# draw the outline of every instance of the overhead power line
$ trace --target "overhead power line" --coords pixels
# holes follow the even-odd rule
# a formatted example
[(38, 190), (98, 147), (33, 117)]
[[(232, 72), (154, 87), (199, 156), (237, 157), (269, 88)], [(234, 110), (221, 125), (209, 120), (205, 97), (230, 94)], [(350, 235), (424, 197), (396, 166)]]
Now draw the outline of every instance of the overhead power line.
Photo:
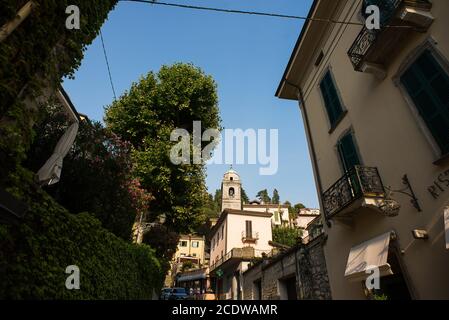
[[(274, 13), (241, 10), (210, 7), (191, 5), (174, 3), (162, 2), (155, 0), (119, 0), (119, 2), (133, 2), (140, 3), (163, 6), (174, 7), (188, 9), (218, 12), (236, 14), (245, 14), (250, 15), (271, 17), (289, 19), (317, 22), (322, 22), (345, 25), (365, 26), (365, 23), (359, 22), (345, 21), (341, 21), (332, 19), (318, 18), (313, 18), (304, 16), (290, 15)], [(413, 27), (408, 25), (386, 25), (385, 28), (402, 28), (413, 29)]]
[(109, 78), (113, 94), (114, 98), (114, 100), (117, 100), (116, 94), (112, 78), (110, 67), (106, 50), (103, 35), (100, 29), (100, 36), (102, 44), (104, 55), (108, 71)]
[(240, 14), (244, 14), (251, 15), (272, 17), (288, 19), (305, 20), (315, 21), (320, 22), (327, 22), (337, 24), (342, 24), (362, 26), (364, 25), (363, 23), (346, 21), (340, 21), (331, 19), (311, 18), (303, 16), (290, 15), (273, 13), (264, 12), (248, 11), (241, 10), (210, 7), (191, 5), (164, 2), (148, 0), (120, 0), (120, 2), (133, 2), (149, 4), (163, 6), (175, 7), (187, 9), (199, 10), (219, 12), (225, 13)]

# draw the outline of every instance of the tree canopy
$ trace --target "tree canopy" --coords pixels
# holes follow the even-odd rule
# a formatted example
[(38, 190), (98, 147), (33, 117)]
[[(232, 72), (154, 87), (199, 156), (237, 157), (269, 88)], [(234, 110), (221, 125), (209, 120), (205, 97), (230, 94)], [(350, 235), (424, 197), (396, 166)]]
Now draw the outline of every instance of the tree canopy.
[[(157, 74), (150, 72), (137, 83), (133, 83), (129, 91), (125, 92), (118, 100), (106, 108), (105, 121), (109, 129), (125, 140), (131, 142), (132, 148), (132, 160), (135, 166), (135, 176), (141, 180), (143, 187), (155, 197), (151, 204), (150, 220), (154, 219), (163, 214), (166, 218), (166, 226), (179, 233), (190, 231), (205, 220), (204, 204), (208, 202), (208, 196), (205, 186), (205, 164), (174, 164), (170, 159), (170, 151), (177, 142), (170, 141), (170, 136), (173, 130), (181, 128), (187, 130), (192, 137), (193, 131), (193, 121), (201, 121), (202, 132), (211, 128), (220, 129), (220, 119), (218, 105), (217, 87), (214, 80), (200, 69), (190, 64), (177, 63), (171, 66), (163, 66)], [(209, 143), (203, 142), (202, 147)]]
[(266, 189), (259, 191), (256, 196), (259, 200), (267, 204), (270, 204), (271, 202), (271, 198), (269, 197), (267, 189)]
[(271, 200), (272, 204), (278, 204), (280, 203), (280, 199), (278, 190), (274, 188), (272, 198)]
[(293, 246), (300, 242), (301, 240), (302, 232), (300, 229), (293, 227), (285, 226), (281, 226), (279, 227), (273, 228), (273, 241), (280, 244), (288, 246)]

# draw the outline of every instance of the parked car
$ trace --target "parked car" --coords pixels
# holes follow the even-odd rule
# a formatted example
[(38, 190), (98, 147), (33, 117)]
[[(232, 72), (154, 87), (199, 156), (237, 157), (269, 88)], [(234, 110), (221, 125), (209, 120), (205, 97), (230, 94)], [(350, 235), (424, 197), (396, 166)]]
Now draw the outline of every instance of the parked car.
[(181, 288), (177, 287), (178, 288), (172, 288), (172, 290), (169, 296), (168, 300), (187, 300), (189, 296), (185, 288)]
[(172, 291), (172, 288), (163, 288), (161, 291), (160, 300), (168, 300)]

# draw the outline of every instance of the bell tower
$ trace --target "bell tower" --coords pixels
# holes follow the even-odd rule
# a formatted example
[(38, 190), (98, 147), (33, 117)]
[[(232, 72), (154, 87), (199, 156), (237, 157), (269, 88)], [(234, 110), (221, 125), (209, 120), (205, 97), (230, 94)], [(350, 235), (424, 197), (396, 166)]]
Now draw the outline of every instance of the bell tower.
[(227, 171), (224, 175), (222, 182), (222, 189), (221, 187), (222, 194), (222, 198), (221, 211), (227, 209), (238, 210), (242, 210), (241, 193), (241, 182), (240, 177), (235, 170), (231, 169)]

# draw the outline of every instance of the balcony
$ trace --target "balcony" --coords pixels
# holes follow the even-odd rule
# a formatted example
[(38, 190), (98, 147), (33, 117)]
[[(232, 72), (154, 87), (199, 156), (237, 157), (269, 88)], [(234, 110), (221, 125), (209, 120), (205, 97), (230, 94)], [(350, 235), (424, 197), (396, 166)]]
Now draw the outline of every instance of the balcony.
[(371, 167), (355, 166), (350, 170), (327, 190), (322, 196), (325, 215), (327, 219), (339, 218), (343, 220), (352, 218), (355, 212), (362, 207), (368, 207), (381, 208), (386, 205), (386, 193), (381, 179), (378, 172), (377, 168)]
[[(349, 50), (348, 55), (352, 63), (355, 70), (361, 72), (372, 73), (379, 78), (385, 78), (388, 64), (397, 49), (401, 47), (400, 44), (409, 38), (411, 32), (423, 32), (427, 31), (434, 19), (430, 12), (432, 5), (428, 0), (365, 0), (366, 4), (374, 4), (378, 6), (380, 10), (381, 20), (381, 28), (371, 30), (364, 26)], [(365, 6), (361, 9), (364, 10)]]
[(210, 270), (211, 272), (215, 270), (219, 267), (224, 265), (225, 263), (228, 264), (234, 262), (239, 262), (243, 260), (248, 260), (248, 261), (254, 258), (255, 256), (255, 249), (252, 247), (245, 247), (243, 248), (234, 248), (221, 258), (213, 264), (211, 264)]
[(242, 238), (241, 238), (243, 243), (256, 243), (259, 238), (259, 234), (258, 232), (254, 233), (247, 233), (246, 231), (242, 231)]

